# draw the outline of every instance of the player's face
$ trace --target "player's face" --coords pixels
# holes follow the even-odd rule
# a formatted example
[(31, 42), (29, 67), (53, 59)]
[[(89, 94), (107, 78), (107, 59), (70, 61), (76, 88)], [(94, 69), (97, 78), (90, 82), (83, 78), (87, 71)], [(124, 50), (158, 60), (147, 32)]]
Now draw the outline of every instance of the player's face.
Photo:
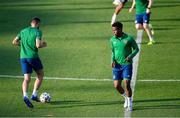
[(116, 27), (112, 27), (112, 31), (114, 35), (118, 37), (119, 36), (120, 36), (122, 31), (120, 31), (122, 30)]
[(39, 29), (40, 25), (40, 22), (32, 21), (31, 24), (31, 26), (35, 27)]

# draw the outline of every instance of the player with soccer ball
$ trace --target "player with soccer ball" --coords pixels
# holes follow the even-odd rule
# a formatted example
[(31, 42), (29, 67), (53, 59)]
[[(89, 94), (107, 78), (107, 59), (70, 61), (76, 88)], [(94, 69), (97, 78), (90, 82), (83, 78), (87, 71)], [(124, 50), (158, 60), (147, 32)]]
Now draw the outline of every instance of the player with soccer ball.
[(41, 85), (43, 78), (44, 75), (43, 66), (39, 57), (38, 53), (38, 49), (41, 48), (46, 47), (47, 45), (47, 43), (43, 40), (42, 39), (42, 33), (40, 29), (39, 30), (40, 24), (40, 19), (37, 17), (36, 17), (31, 20), (31, 26), (24, 29), (20, 31), (20, 33), (16, 36), (12, 42), (14, 45), (19, 46), (20, 46), (20, 59), (23, 75), (24, 73), (24, 80), (22, 84), (23, 99), (27, 106), (27, 107), (32, 108), (33, 108), (33, 104), (30, 101), (28, 95), (28, 88), (31, 78), (31, 74), (33, 69), (36, 72), (37, 76), (36, 80), (35, 80), (33, 92), (31, 98), (33, 100), (39, 102), (38, 95), (38, 91)]

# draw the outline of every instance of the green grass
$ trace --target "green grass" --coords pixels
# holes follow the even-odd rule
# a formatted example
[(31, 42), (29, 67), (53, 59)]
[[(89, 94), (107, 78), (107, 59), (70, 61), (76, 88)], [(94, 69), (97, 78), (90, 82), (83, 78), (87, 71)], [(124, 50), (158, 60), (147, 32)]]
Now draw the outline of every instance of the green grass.
[[(111, 1), (103, 0), (90, 0), (86, 1), (82, 0), (33, 0), (29, 1), (19, 0), (1, 0), (0, 9), (0, 75), (21, 75), (21, 70), (19, 62), (19, 48), (12, 46), (11, 41), (21, 29), (29, 25), (30, 19), (34, 16), (39, 16), (42, 20), (42, 24), (41, 28), (44, 36), (48, 43), (48, 47), (40, 50), (40, 55), (44, 65), (45, 76), (51, 77), (94, 78), (98, 79), (111, 78), (110, 55), (110, 51), (109, 40), (112, 35), (110, 24), (111, 17), (114, 10)], [(149, 79), (156, 80), (172, 79), (179, 80), (180, 75), (179, 71), (180, 67), (178, 63), (180, 59), (180, 43), (179, 39), (180, 35), (180, 16), (178, 11), (180, 10), (180, 4), (179, 0), (155, 0), (152, 10), (151, 22), (155, 30), (155, 39), (158, 43), (153, 46), (147, 46), (148, 39), (146, 34), (144, 33), (138, 71), (137, 83), (136, 82), (134, 101), (134, 110), (131, 115), (134, 117), (180, 117), (179, 105), (180, 101), (179, 82), (140, 82), (139, 80)], [(39, 92), (47, 91), (52, 95), (52, 102), (49, 104), (43, 104), (33, 103), (36, 107), (32, 110), (28, 109), (22, 101), (21, 87), (22, 79), (4, 78), (0, 78), (0, 116), (6, 116), (10, 117), (15, 116), (36, 116), (88, 117), (124, 117), (123, 98), (114, 90), (112, 82), (76, 81), (54, 80), (44, 80), (42, 87)], [(134, 26), (134, 14), (128, 14), (128, 8), (131, 4), (129, 2), (118, 17), (124, 23), (124, 31), (135, 37), (136, 33)], [(33, 81), (32, 79), (29, 92), (32, 93)]]

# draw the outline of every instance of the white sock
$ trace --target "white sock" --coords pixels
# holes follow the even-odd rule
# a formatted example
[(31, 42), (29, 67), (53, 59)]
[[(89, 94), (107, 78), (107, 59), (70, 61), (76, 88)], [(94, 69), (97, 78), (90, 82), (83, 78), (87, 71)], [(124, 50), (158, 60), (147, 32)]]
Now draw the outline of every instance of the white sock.
[(38, 91), (35, 89), (34, 88), (32, 95), (37, 96), (38, 95)]
[(28, 99), (28, 93), (27, 92), (23, 92), (23, 97), (27, 97)]
[(112, 17), (111, 24), (112, 25), (116, 20), (116, 16), (118, 16), (114, 13)]
[(154, 41), (153, 37), (148, 38), (151, 40), (149, 41)]
[(132, 107), (132, 98), (131, 97), (127, 97), (128, 103), (128, 107)]

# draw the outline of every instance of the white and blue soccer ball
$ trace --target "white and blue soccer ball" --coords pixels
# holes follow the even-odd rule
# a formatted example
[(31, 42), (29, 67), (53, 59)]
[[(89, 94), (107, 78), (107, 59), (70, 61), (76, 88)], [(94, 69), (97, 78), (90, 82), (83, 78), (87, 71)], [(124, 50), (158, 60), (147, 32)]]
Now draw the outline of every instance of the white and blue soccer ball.
[(40, 102), (45, 103), (49, 103), (51, 101), (51, 97), (49, 93), (45, 92), (43, 92), (40, 96)]

